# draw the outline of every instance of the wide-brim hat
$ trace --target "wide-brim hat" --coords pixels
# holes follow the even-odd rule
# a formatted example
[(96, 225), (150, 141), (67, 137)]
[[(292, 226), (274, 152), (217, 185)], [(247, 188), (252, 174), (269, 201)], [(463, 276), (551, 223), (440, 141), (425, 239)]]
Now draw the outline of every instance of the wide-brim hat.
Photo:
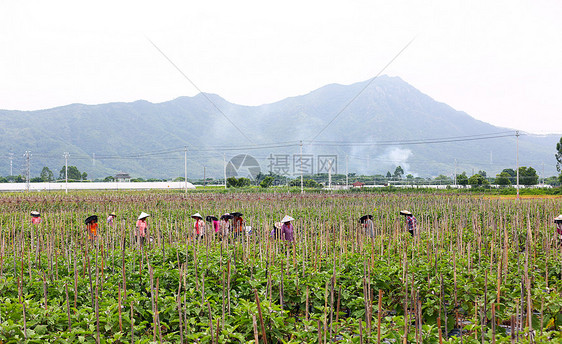
[(242, 217), (243, 215), (242, 213), (238, 212), (233, 212), (229, 214), (232, 215), (234, 217)]
[(562, 214), (560, 215), (553, 219), (555, 220), (553, 221), (560, 222), (562, 221)]
[(369, 215), (365, 215), (361, 217), (360, 217), (359, 221), (362, 223), (366, 221), (368, 219), (372, 219), (373, 217), (372, 215), (368, 214)]
[(142, 213), (138, 216), (138, 220), (140, 220), (146, 218), (150, 216), (150, 214), (144, 212), (140, 212)]
[(233, 218), (233, 216), (231, 214), (227, 213), (225, 214), (224, 214), (221, 216), (221, 220), (228, 220)]
[(284, 215), (286, 216), (281, 220), (282, 223), (291, 222), (289, 221), (294, 221), (295, 219), (288, 215)]
[(401, 210), (400, 213), (400, 215), (412, 215), (412, 213), (410, 211), (406, 210)]
[(98, 217), (97, 215), (93, 215), (88, 217), (85, 219), (85, 224), (88, 224), (94, 222), (94, 223), (98, 221)]
[(113, 212), (109, 213), (110, 216), (112, 216), (116, 217), (117, 215)]
[(36, 211), (31, 211), (30, 215), (34, 217), (38, 217), (40, 216), (40, 212)]
[(191, 215), (192, 218), (198, 218), (203, 219), (203, 216), (198, 213)]
[(218, 221), (218, 218), (215, 216), (207, 216), (206, 219), (207, 222)]

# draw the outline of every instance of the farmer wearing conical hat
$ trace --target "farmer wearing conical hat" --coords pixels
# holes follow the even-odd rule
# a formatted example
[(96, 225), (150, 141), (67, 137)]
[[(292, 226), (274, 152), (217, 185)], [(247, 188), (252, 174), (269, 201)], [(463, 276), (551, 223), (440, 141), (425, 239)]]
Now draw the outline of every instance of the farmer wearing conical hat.
[(114, 212), (111, 212), (108, 217), (107, 220), (107, 224), (111, 226), (113, 226), (114, 222), (114, 217), (115, 219), (116, 215)]
[(282, 225), (281, 228), (281, 237), (288, 242), (294, 242), (294, 229), (292, 223), (291, 225), (291, 221), (295, 221), (293, 220), (295, 219), (288, 215), (284, 215), (286, 216), (281, 220)]
[(205, 233), (205, 223), (203, 219), (203, 216), (198, 213), (195, 214), (191, 216), (194, 220), (195, 218), (194, 227), (194, 237), (197, 239), (202, 239)]
[(221, 216), (220, 227), (220, 232), (222, 237), (227, 237), (229, 234), (231, 226), (231, 224), (229, 220), (233, 218), (229, 213), (225, 213), (225, 214)]
[(558, 235), (559, 242), (562, 243), (562, 214), (554, 218), (554, 223), (555, 222)]
[(151, 215), (144, 212), (141, 212), (136, 223), (136, 230), (135, 234), (137, 238), (137, 240), (140, 244), (142, 249), (147, 233), (148, 229), (147, 218)]
[(400, 210), (400, 215), (404, 215), (406, 219), (407, 227), (408, 225), (408, 230), (412, 236), (413, 237), (415, 233), (416, 231), (417, 233), (417, 221), (410, 211), (406, 210), (402, 210), (401, 212)]
[(37, 225), (41, 223), (42, 221), (41, 217), (40, 216), (40, 212), (36, 211), (32, 211), (31, 214), (32, 217), (31, 222), (32, 224)]
[(232, 220), (232, 224), (233, 238), (236, 238), (245, 234), (245, 222), (243, 218), (243, 214), (239, 212), (231, 212), (233, 213), (229, 213), (233, 216)]
[(374, 224), (372, 220), (372, 215), (368, 214), (370, 215), (365, 215), (360, 218), (359, 220), (360, 222), (363, 226), (365, 230), (366, 235), (372, 238), (376, 237), (375, 236), (374, 229)]
[(91, 240), (97, 239), (98, 223), (98, 219), (97, 215), (93, 215), (86, 218), (85, 223), (87, 227), (87, 230), (90, 241)]

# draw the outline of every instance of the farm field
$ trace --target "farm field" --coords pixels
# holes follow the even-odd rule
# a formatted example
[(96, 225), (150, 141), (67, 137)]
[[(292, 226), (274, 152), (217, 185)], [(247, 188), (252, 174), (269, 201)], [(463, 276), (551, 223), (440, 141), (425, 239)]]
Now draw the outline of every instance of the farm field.
[[(294, 194), (229, 193), (125, 192), (99, 192), (8, 194), (0, 196), (0, 343), (86, 342), (98, 343), (331, 343), (494, 343), (562, 343), (562, 247), (557, 241), (553, 218), (562, 212), (562, 198), (554, 197), (517, 200), (473, 195), (336, 193)], [(220, 240), (211, 235), (195, 241), (191, 214), (218, 215), (234, 211), (243, 212), (245, 221), (253, 228), (251, 235)], [(274, 224), (287, 214), (295, 218), (295, 243), (291, 244), (269, 237)], [(148, 233), (153, 239), (141, 249), (134, 241), (135, 221), (141, 212), (150, 213)], [(398, 211), (408, 209), (417, 217), (419, 236), (412, 239)], [(88, 240), (84, 218), (95, 214), (100, 217), (98, 240)], [(364, 214), (373, 214), (376, 236), (368, 237), (357, 219)], [(31, 225), (30, 211), (40, 211), (43, 222), (38, 225)], [(104, 220), (111, 211), (117, 214), (113, 227)]]

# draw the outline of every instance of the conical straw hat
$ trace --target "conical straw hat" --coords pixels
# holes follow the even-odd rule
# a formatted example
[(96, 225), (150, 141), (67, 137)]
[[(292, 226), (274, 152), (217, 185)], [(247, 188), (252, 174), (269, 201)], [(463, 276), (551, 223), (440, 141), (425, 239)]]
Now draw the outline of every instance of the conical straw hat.
[(193, 218), (198, 218), (203, 219), (202, 215), (201, 215), (198, 213), (195, 214), (190, 216)]
[(143, 219), (150, 216), (151, 215), (144, 212), (141, 212), (141, 213), (138, 218), (138, 220)]
[(294, 221), (294, 218), (290, 217), (292, 216), (286, 215), (285, 216), (281, 221), (282, 223), (291, 222), (289, 221)]

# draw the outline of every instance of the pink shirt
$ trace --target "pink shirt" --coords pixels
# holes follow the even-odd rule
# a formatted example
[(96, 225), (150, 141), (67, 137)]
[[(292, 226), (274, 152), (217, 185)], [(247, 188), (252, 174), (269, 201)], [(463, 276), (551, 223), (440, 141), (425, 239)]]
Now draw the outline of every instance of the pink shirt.
[(214, 220), (213, 223), (214, 228), (216, 233), (219, 232), (220, 228), (220, 224), (219, 221)]
[(42, 221), (41, 217), (32, 217), (31, 222), (33, 224), (40, 224)]
[(147, 224), (145, 220), (143, 219), (141, 219), (137, 221), (136, 225), (138, 229), (140, 236), (143, 237), (146, 235)]

